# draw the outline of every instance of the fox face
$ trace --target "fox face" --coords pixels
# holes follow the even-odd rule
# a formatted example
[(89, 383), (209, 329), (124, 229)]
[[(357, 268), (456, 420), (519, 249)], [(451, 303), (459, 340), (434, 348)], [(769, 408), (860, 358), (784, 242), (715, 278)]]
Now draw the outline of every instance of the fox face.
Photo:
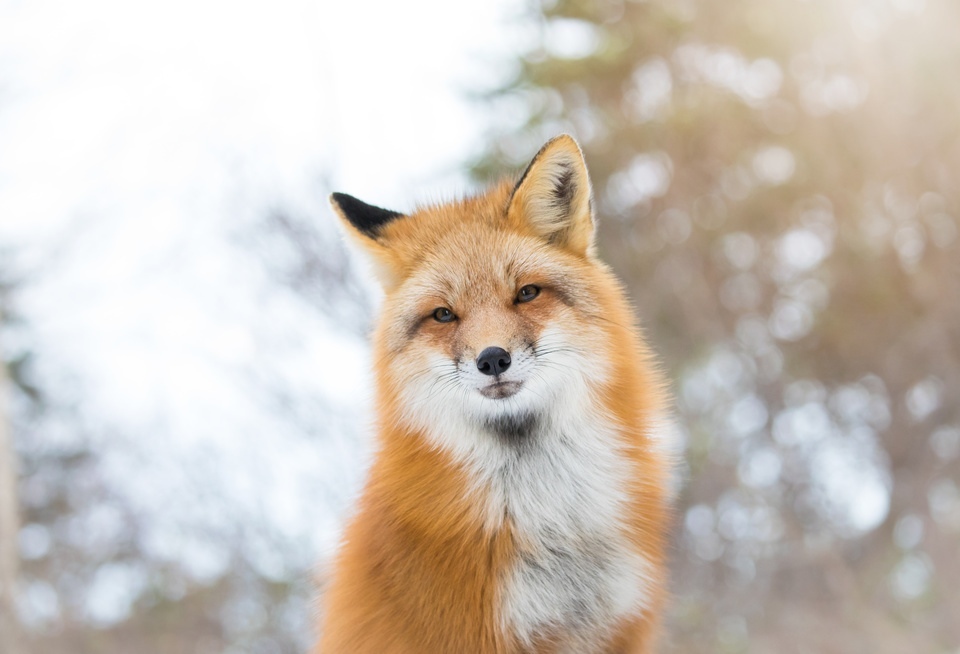
[(375, 338), (375, 361), (384, 407), (397, 407), (393, 418), (432, 435), (455, 449), (481, 447), (490, 436), (476, 433), (478, 425), (502, 440), (518, 441), (531, 434), (558, 406), (577, 401), (590, 386), (600, 383), (610, 365), (604, 355), (602, 329), (604, 299), (598, 295), (609, 273), (595, 257), (589, 180), (580, 150), (572, 138), (563, 135), (546, 144), (516, 184), (503, 183), (479, 197), (419, 210), (408, 215), (382, 209), (338, 193), (331, 200), (349, 232), (369, 254), (387, 295)]
[(424, 264), (411, 284), (390, 301), (393, 306), (410, 307), (408, 320), (388, 326), (387, 340), (397, 346), (388, 375), (401, 392), (408, 419), (421, 428), (450, 423), (452, 414), (459, 411), (464, 422), (483, 424), (505, 439), (518, 439), (529, 433), (537, 416), (547, 414), (574, 386), (579, 387), (604, 366), (583, 344), (591, 335), (589, 294), (575, 278), (576, 262), (558, 259), (548, 246), (527, 237), (499, 236), (500, 255), (478, 259), (466, 266), (442, 265), (454, 253), (463, 252), (461, 239), (451, 239), (430, 264)]

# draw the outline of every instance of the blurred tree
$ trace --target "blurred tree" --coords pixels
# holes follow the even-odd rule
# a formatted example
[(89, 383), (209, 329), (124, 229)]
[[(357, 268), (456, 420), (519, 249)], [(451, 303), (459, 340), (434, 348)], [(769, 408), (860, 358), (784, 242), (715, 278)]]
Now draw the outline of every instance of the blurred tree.
[[(0, 384), (0, 428), (0, 488), (0, 522), (0, 564), (19, 562), (16, 602), (7, 579), (16, 571), (12, 565), (0, 565), (0, 654), (16, 654), (16, 635), (24, 652), (109, 654), (134, 651), (290, 653), (305, 650), (311, 639), (317, 544), (302, 537), (316, 525), (283, 531), (262, 493), (254, 511), (217, 486), (230, 463), (204, 451), (175, 471), (153, 468), (174, 478), (165, 490), (149, 483), (136, 487), (122, 469), (149, 457), (140, 442), (116, 431), (109, 417), (84, 411), (84, 385), (39, 345), (34, 326), (16, 308), (39, 283), (57, 272), (57, 258), (42, 259), (43, 266), (18, 271), (16, 286), (0, 284), (0, 343), (11, 384)], [(253, 265), (263, 265), (272, 297), (292, 298), (308, 314), (336, 317), (335, 325), (352, 334), (366, 326), (369, 310), (339, 242), (303, 210), (258, 211), (249, 223), (232, 222), (222, 237)], [(350, 430), (342, 416), (349, 409), (332, 407), (285, 367), (285, 341), (278, 343), (257, 324), (248, 324), (264, 357), (229, 371), (229, 379), (266, 415), (279, 416), (271, 447), (302, 446), (298, 453), (333, 450), (337, 434)], [(356, 484), (352, 471), (313, 470), (315, 485), (300, 490), (316, 499), (308, 514), (320, 521), (345, 508), (345, 489)], [(165, 514), (138, 509), (138, 495), (165, 492), (172, 493), (161, 501)], [(273, 318), (263, 302), (254, 317), (268, 324)], [(160, 425), (155, 433), (136, 435), (145, 440), (170, 437)], [(239, 483), (260, 483), (244, 477)]]
[[(9, 397), (10, 383), (5, 360), (0, 355), (0, 649), (11, 654), (18, 654), (20, 650), (19, 620), (17, 620), (16, 595), (19, 553), (18, 536), (19, 532), (17, 480), (17, 466), (10, 426)], [(3, 322), (3, 314), (0, 310), (0, 326)]]
[[(295, 652), (304, 650), (310, 638), (309, 607), (314, 590), (310, 573), (313, 556), (303, 556), (302, 547), (277, 532), (268, 519), (251, 520), (249, 515), (208, 520), (202, 535), (179, 523), (156, 525), (158, 516), (136, 512), (130, 490), (110, 484), (110, 467), (127, 462), (121, 439), (94, 437), (107, 427), (81, 413), (74, 398), (47, 389), (49, 377), (39, 373), (29, 338), (30, 324), (9, 319), (0, 332), (0, 341), (19, 341), (20, 350), (7, 349), (1, 371), (11, 379), (0, 378), (0, 580), (0, 653), (107, 654), (135, 651), (180, 652)], [(194, 486), (208, 491), (210, 470), (199, 462), (183, 479), (201, 478)], [(217, 507), (226, 514), (238, 510), (224, 497)], [(9, 317), (12, 300), (0, 295), (0, 305)], [(263, 567), (262, 559), (282, 562), (282, 567)], [(16, 598), (11, 580), (18, 577)]]
[(960, 85), (956, 84), (960, 61), (960, 6), (948, 0), (735, 0), (721, 3), (704, 0), (559, 0), (532, 5), (530, 19), (540, 38), (518, 63), (516, 77), (484, 99), (499, 121), (473, 170), (481, 180), (523, 164), (545, 139), (565, 130), (579, 137), (592, 173), (602, 255), (625, 279), (652, 340), (674, 377), (688, 477), (678, 514), (672, 641), (683, 652), (943, 652), (960, 648), (960, 596), (954, 589), (960, 572), (960, 268)]
[[(365, 276), (356, 269), (356, 263), (349, 255), (333, 225), (318, 220), (314, 212), (290, 207), (282, 207), (278, 204), (264, 212), (262, 220), (238, 236), (238, 241), (255, 254), (272, 280), (280, 286), (290, 290), (324, 316), (336, 317), (336, 325), (347, 333), (363, 334), (371, 323), (373, 310), (369, 287), (364, 285)], [(317, 189), (317, 196), (325, 198), (321, 205), (326, 211), (329, 185), (325, 175)]]

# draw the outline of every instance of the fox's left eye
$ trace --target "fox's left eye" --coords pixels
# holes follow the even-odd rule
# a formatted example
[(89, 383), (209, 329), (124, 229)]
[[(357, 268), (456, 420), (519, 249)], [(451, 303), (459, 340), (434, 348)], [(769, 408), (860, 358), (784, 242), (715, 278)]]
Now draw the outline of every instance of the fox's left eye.
[(446, 323), (454, 321), (456, 317), (454, 313), (445, 307), (441, 307), (436, 309), (433, 313), (433, 317), (437, 322)]
[(520, 289), (515, 300), (520, 303), (529, 302), (538, 296), (540, 292), (540, 288), (535, 285), (526, 285)]

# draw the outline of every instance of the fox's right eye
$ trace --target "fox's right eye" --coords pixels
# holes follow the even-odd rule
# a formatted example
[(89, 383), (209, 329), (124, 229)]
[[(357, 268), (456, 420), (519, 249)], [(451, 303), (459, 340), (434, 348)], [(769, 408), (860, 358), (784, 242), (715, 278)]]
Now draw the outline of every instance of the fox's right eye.
[(433, 318), (438, 322), (445, 323), (453, 322), (456, 318), (455, 314), (447, 308), (441, 307), (436, 309), (433, 313)]

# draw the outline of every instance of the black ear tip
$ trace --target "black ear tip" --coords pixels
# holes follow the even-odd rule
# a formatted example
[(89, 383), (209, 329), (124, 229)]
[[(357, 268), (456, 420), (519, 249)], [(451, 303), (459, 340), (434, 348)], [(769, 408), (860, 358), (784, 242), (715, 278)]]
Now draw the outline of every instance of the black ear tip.
[(403, 216), (404, 214), (368, 204), (348, 194), (335, 192), (330, 195), (330, 201), (349, 222), (360, 231), (370, 237), (376, 238), (384, 225), (392, 220)]
[(352, 202), (361, 202), (356, 198), (348, 194), (339, 192), (332, 192), (329, 197), (330, 202), (338, 207), (342, 208), (345, 204), (348, 205)]

